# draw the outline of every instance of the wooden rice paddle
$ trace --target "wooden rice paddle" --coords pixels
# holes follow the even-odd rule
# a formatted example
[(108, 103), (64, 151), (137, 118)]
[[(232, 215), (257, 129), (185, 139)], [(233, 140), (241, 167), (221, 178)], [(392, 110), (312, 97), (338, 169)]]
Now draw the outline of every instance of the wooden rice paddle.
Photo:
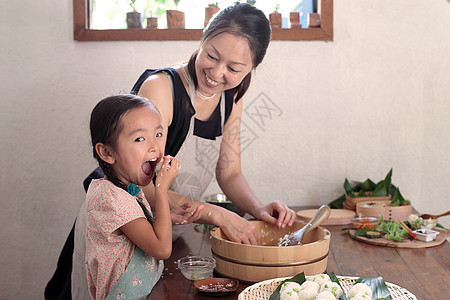
[(289, 236), (282, 239), (286, 242), (286, 246), (292, 246), (301, 245), (301, 242), (304, 236), (313, 229), (325, 222), (331, 213), (331, 208), (327, 205), (322, 205), (314, 216), (305, 226), (289, 235)]
[(448, 211), (446, 212), (438, 215), (424, 214), (423, 214), (419, 216), (423, 218), (424, 219), (434, 219), (444, 216), (450, 215), (450, 211)]

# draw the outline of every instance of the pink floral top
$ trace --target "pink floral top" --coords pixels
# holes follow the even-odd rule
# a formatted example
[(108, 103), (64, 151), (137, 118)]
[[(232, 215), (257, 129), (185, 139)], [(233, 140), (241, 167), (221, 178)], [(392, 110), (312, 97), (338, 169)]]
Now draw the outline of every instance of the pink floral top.
[[(105, 178), (92, 181), (89, 187), (86, 198), (87, 225), (86, 236), (86, 263), (88, 283), (90, 295), (94, 299), (104, 299), (120, 278), (131, 259), (134, 253), (135, 245), (132, 241), (121, 232), (118, 234), (113, 232), (122, 226), (138, 218), (146, 218), (135, 197), (131, 196), (128, 192), (116, 186)], [(150, 212), (150, 207), (141, 190), (137, 196), (142, 198), (145, 205)]]

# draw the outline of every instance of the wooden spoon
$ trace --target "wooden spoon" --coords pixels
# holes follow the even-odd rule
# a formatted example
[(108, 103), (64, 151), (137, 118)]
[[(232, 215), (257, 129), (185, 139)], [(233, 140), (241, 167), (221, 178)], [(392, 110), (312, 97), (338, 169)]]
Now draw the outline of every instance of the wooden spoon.
[(419, 216), (423, 218), (424, 219), (437, 219), (439, 217), (450, 215), (450, 211), (448, 211), (446, 212), (438, 215), (424, 214), (423, 214)]
[(314, 217), (303, 227), (288, 236), (283, 237), (281, 241), (279, 242), (278, 246), (290, 246), (301, 245), (301, 242), (304, 236), (313, 229), (325, 222), (331, 213), (331, 208), (327, 205), (322, 205), (318, 210)]

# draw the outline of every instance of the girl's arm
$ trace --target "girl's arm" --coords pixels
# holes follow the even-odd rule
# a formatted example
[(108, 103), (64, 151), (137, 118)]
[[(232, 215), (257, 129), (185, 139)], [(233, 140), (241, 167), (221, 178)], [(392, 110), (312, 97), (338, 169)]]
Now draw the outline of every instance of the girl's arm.
[(156, 179), (156, 188), (154, 191), (154, 208), (155, 218), (153, 226), (144, 218), (140, 218), (132, 221), (122, 226), (120, 230), (140, 248), (148, 254), (157, 259), (166, 259), (170, 257), (172, 249), (172, 225), (168, 197), (168, 191), (170, 186), (178, 174), (179, 164), (178, 160), (171, 157), (165, 156), (163, 165)]
[[(252, 191), (242, 172), (241, 167), (240, 142), (240, 131), (243, 100), (241, 99), (238, 103), (234, 103), (233, 109), (223, 131), (223, 139), (221, 145), (219, 158), (216, 169), (216, 175), (219, 185), (229, 199), (241, 209), (252, 215), (256, 218), (270, 223), (279, 227), (292, 226), (295, 220), (296, 216), (294, 211), (288, 208), (286, 204), (280, 201), (275, 201), (265, 206), (261, 202)], [(242, 235), (245, 231), (238, 227), (234, 229), (236, 235)]]

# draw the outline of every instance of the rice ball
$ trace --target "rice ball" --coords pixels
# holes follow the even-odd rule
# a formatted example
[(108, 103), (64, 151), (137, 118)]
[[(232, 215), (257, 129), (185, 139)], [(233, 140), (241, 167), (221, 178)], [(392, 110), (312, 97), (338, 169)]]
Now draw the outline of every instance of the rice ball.
[(312, 289), (318, 293), (319, 293), (319, 291), (320, 287), (318, 283), (311, 281), (306, 280), (300, 287), (300, 290), (308, 289)]
[(326, 274), (318, 274), (312, 278), (312, 281), (318, 283), (320, 287), (321, 286), (325, 283), (331, 281), (330, 277)]
[(298, 283), (294, 282), (286, 282), (282, 284), (280, 291), (280, 299), (285, 300), (299, 300), (298, 292), (300, 291), (300, 286)]
[(280, 295), (280, 300), (300, 300), (299, 296), (297, 292), (293, 290), (285, 289), (286, 290), (281, 290)]
[(316, 297), (315, 300), (335, 300), (336, 298), (331, 292), (327, 291), (322, 291), (324, 292), (320, 292)]
[(298, 293), (301, 289), (301, 285), (295, 282), (286, 282), (284, 283), (283, 283), (280, 291), (287, 290), (292, 290)]
[(302, 300), (314, 300), (316, 297), (318, 293), (317, 292), (315, 289), (302, 289), (298, 294), (299, 299)]
[(373, 298), (369, 297), (369, 295), (365, 294), (364, 294), (357, 294), (350, 299), (352, 300), (370, 300)]
[(342, 288), (340, 287), (338, 283), (330, 281), (330, 282), (325, 283), (321, 286), (320, 291), (320, 292), (327, 291), (331, 292), (335, 297), (335, 298), (339, 298), (342, 296), (343, 292)]
[(353, 300), (352, 298), (357, 295), (365, 294), (370, 297), (368, 298), (371, 299), (372, 297), (372, 292), (371, 288), (367, 285), (363, 283), (355, 283), (357, 284), (353, 285), (348, 294), (348, 297)]

